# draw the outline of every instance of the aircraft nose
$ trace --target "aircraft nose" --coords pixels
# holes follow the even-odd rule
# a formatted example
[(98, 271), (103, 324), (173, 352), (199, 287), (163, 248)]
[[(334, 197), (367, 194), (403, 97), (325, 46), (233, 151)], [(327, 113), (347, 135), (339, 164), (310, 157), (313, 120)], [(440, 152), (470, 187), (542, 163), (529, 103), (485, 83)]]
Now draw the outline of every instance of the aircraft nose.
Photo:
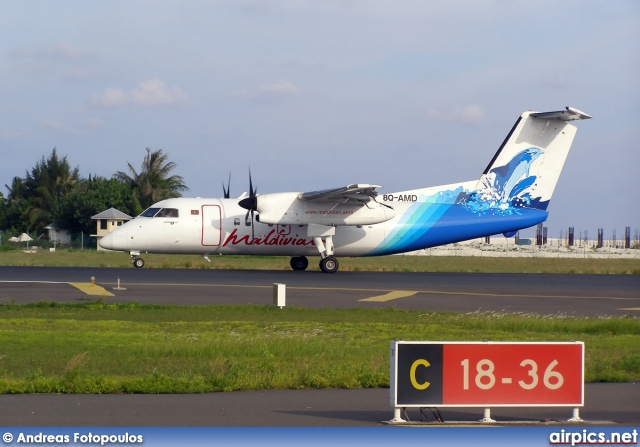
[(114, 238), (113, 233), (109, 233), (101, 238), (99, 242), (99, 246), (102, 248), (107, 249), (114, 249)]

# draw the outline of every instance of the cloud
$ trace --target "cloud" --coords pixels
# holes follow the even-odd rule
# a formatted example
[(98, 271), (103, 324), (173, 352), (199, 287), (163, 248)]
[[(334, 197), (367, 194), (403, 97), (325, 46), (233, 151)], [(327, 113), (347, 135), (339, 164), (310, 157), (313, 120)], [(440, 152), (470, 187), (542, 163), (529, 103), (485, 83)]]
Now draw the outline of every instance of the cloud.
[(299, 88), (289, 81), (285, 80), (280, 80), (280, 81), (267, 85), (260, 86), (253, 89), (243, 89), (234, 93), (234, 96), (241, 99), (249, 101), (265, 101), (282, 99), (299, 94)]
[(56, 44), (44, 44), (33, 47), (27, 47), (15, 48), (8, 53), (11, 58), (22, 60), (39, 60), (46, 59), (62, 61), (76, 61), (89, 58), (88, 54), (80, 50), (70, 43), (60, 43)]
[(68, 125), (61, 121), (55, 118), (45, 118), (42, 123), (44, 127), (55, 132), (56, 133), (64, 135), (68, 135), (76, 137), (81, 136), (87, 132), (83, 132), (83, 129), (70, 125)]
[(12, 128), (2, 124), (0, 124), (0, 141), (13, 141), (22, 138), (24, 134)]
[(40, 46), (34, 51), (33, 56), (41, 58), (47, 58), (59, 60), (74, 60), (85, 59), (87, 55), (69, 43), (62, 43), (58, 44), (44, 44)]
[(82, 81), (100, 77), (103, 73), (99, 70), (80, 66), (75, 66), (67, 70), (62, 74), (63, 78), (69, 81)]
[(103, 120), (96, 118), (87, 118), (83, 123), (83, 127), (87, 129), (95, 129), (102, 128), (106, 126), (106, 124)]
[(57, 44), (43, 44), (35, 46), (28, 46), (19, 47), (9, 51), (7, 54), (12, 62), (12, 69), (20, 73), (26, 73), (38, 76), (50, 76), (57, 73), (59, 69), (64, 69), (69, 66), (83, 64), (92, 59), (92, 55), (79, 49), (74, 45), (67, 43), (59, 43)]
[(97, 107), (113, 108), (131, 105), (148, 107), (167, 106), (179, 105), (188, 102), (189, 98), (187, 94), (178, 86), (168, 86), (161, 80), (157, 78), (143, 81), (139, 84), (137, 88), (127, 90), (123, 88), (107, 88), (101, 93), (93, 95), (90, 100), (91, 104)]
[(80, 126), (69, 125), (55, 118), (45, 118), (42, 123), (45, 128), (52, 130), (57, 133), (74, 136), (79, 136), (91, 134), (95, 130), (106, 126), (105, 122), (96, 118), (89, 118), (83, 121)]
[(540, 85), (544, 87), (550, 88), (557, 89), (565, 88), (570, 85), (570, 84), (566, 77), (561, 74), (545, 73), (543, 77), (540, 80)]
[(454, 121), (469, 124), (478, 124), (484, 121), (485, 117), (483, 109), (478, 105), (469, 105), (456, 109), (452, 112), (447, 113), (431, 108), (427, 110), (427, 116), (428, 118), (440, 121)]
[(73, 133), (76, 131), (73, 131), (65, 126), (62, 122), (54, 118), (46, 118), (43, 120), (43, 124), (45, 127), (58, 132), (67, 133)]

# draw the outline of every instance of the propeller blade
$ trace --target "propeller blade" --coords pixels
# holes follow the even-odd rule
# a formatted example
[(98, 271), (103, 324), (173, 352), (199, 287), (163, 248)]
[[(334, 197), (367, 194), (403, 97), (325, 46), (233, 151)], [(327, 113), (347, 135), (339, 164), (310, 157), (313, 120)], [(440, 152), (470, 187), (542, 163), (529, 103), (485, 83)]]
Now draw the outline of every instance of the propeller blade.
[(257, 187), (254, 189), (252, 185), (252, 178), (250, 169), (249, 167), (249, 171), (250, 189), (250, 197), (255, 197), (257, 193)]
[(229, 197), (230, 199), (230, 184), (231, 172), (229, 175), (227, 188), (226, 189), (224, 183), (222, 183), (223, 191), (223, 197), (228, 199)]
[[(249, 178), (250, 184), (249, 197), (241, 200), (238, 203), (242, 208), (253, 211), (257, 211), (257, 186), (255, 189), (253, 188), (251, 171), (249, 167)], [(252, 223), (253, 221), (253, 214), (252, 216)]]
[(250, 211), (251, 215), (251, 227), (252, 239), (252, 243), (255, 239), (255, 237), (254, 228), (255, 228), (254, 223), (254, 210), (252, 210)]
[(245, 217), (245, 224), (251, 227), (252, 242), (255, 238), (254, 220), (255, 216), (254, 213), (257, 209), (257, 187), (254, 189), (253, 187), (251, 173), (249, 168), (249, 174), (250, 186), (249, 197), (241, 200), (237, 204), (248, 211)]

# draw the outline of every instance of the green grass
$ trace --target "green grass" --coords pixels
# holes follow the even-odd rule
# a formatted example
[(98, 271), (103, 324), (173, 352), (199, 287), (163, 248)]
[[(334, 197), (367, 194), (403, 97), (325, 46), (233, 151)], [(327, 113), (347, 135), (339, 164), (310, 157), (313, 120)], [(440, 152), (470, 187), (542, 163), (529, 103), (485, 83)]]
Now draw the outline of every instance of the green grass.
[(28, 305), (0, 304), (0, 393), (191, 393), (236, 390), (389, 387), (389, 341), (404, 340), (584, 341), (586, 349), (586, 381), (618, 382), (640, 379), (640, 321), (635, 318), (557, 318), (491, 313), (454, 314), (397, 310), (276, 308), (271, 306), (170, 306), (97, 303), (74, 304), (41, 303)]
[[(457, 314), (403, 311), (392, 308), (381, 310), (304, 309), (245, 306), (165, 306), (108, 304), (101, 301), (96, 303), (72, 304), (0, 305), (0, 393), (185, 393), (260, 389), (385, 387), (389, 385), (389, 341), (396, 339), (407, 340), (584, 341), (586, 348), (586, 381), (616, 382), (640, 379), (640, 321), (634, 318), (555, 318), (491, 313)], [(465, 272), (640, 274), (640, 259), (598, 259), (389, 256), (370, 258), (340, 258), (340, 271)], [(77, 250), (44, 251), (33, 253), (12, 250), (0, 252), (0, 265), (131, 267), (127, 254)], [(247, 269), (290, 270), (288, 257), (212, 256), (210, 264), (198, 256), (176, 255), (143, 255), (148, 268)], [(312, 258), (310, 268), (317, 268)]]
[[(614, 259), (518, 258), (469, 257), (453, 256), (448, 257), (414, 256), (406, 255), (362, 258), (339, 258), (341, 271), (384, 271), (407, 272), (476, 272), (499, 273), (542, 273), (565, 274), (640, 274), (640, 259)], [(94, 250), (59, 250), (55, 252), (43, 251), (35, 253), (25, 253), (21, 250), (0, 251), (0, 266), (52, 266), (131, 267), (127, 253), (114, 252), (98, 252)], [(145, 268), (237, 269), (258, 270), (290, 270), (289, 257), (229, 256), (211, 256), (211, 263), (196, 255), (170, 255), (144, 254)], [(318, 269), (317, 262), (320, 258), (310, 258), (310, 269)]]

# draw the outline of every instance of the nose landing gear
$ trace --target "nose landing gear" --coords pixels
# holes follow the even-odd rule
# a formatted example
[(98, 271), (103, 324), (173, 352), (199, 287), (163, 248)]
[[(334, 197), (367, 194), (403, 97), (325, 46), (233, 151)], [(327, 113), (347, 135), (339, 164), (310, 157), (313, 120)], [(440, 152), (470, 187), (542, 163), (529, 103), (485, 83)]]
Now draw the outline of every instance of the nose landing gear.
[(139, 257), (140, 253), (138, 252), (130, 252), (131, 260), (131, 264), (136, 268), (140, 268), (144, 267), (145, 263), (143, 259)]

